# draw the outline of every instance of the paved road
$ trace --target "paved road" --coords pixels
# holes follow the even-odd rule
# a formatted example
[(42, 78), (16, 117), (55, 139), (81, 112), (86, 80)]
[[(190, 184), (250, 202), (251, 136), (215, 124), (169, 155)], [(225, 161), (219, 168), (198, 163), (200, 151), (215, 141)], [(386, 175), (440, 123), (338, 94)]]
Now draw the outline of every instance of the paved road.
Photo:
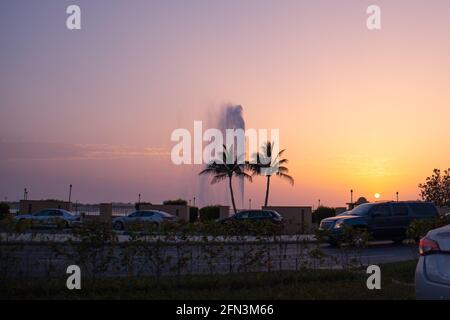
[[(93, 260), (99, 265), (102, 261), (101, 254), (107, 255), (111, 252), (112, 259), (106, 271), (96, 272), (101, 276), (124, 276), (129, 274), (140, 275), (154, 275), (218, 273), (287, 270), (299, 270), (303, 268), (340, 268), (351, 265), (357, 266), (411, 260), (418, 258), (417, 246), (404, 244), (393, 244), (388, 242), (370, 243), (367, 248), (360, 249), (340, 248), (334, 248), (329, 246), (310, 243), (258, 244), (244, 243), (215, 245), (211, 244), (169, 245), (157, 247), (153, 244), (147, 244), (137, 250), (138, 254), (134, 254), (130, 248), (122, 244), (117, 247), (105, 249)], [(57, 249), (44, 244), (35, 243), (33, 244), (7, 244), (0, 245), (0, 267), (12, 274), (20, 277), (27, 276), (33, 276), (64, 275), (68, 265), (73, 264), (79, 265), (89, 273), (92, 269), (92, 264), (85, 266), (81, 265), (80, 255), (73, 248), (63, 244), (59, 244)], [(82, 249), (82, 254), (89, 254), (89, 249)], [(133, 258), (123, 259), (128, 256)]]

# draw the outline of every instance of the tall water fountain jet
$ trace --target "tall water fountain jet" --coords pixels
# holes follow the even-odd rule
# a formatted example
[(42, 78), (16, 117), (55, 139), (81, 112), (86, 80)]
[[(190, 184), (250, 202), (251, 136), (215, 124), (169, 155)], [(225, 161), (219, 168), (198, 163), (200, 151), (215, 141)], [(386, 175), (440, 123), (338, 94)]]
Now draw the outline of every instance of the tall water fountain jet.
[[(241, 129), (245, 131), (245, 122), (243, 116), (243, 107), (240, 105), (232, 105), (230, 104), (222, 106), (219, 116), (217, 128), (221, 130), (225, 138), (226, 136), (226, 129)], [(243, 152), (245, 151), (244, 141), (241, 142), (243, 147), (241, 150), (238, 146), (238, 143), (236, 137), (233, 142), (233, 152), (234, 156), (240, 157), (244, 156)], [(240, 176), (238, 181), (241, 207), (243, 208), (244, 204), (244, 178)]]
[[(241, 129), (245, 131), (245, 122), (243, 116), (243, 107), (240, 105), (227, 104), (221, 106), (219, 109), (209, 113), (206, 123), (206, 127), (219, 129), (222, 133), (225, 140), (227, 129)], [(229, 201), (228, 189), (225, 185), (219, 184), (212, 188), (210, 186), (210, 178), (206, 176), (202, 176), (200, 179), (200, 196), (202, 203), (209, 204), (213, 204), (227, 202)], [(241, 208), (244, 208), (244, 180), (241, 176), (238, 181), (238, 186), (239, 194), (236, 203), (240, 204)], [(234, 150), (234, 154), (239, 156), (240, 150), (237, 150), (237, 141), (233, 141)]]

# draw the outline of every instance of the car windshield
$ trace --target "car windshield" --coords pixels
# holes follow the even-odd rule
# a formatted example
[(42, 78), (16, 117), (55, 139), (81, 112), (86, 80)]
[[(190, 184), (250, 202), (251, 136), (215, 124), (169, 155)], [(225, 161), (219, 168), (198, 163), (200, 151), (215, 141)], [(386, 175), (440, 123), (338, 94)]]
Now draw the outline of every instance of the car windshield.
[(154, 211), (157, 213), (161, 216), (169, 218), (174, 216), (172, 215), (162, 211)]
[(75, 214), (69, 211), (65, 210), (58, 210), (60, 211), (64, 214), (71, 216), (75, 216)]
[(363, 216), (367, 216), (370, 210), (375, 204), (373, 202), (372, 204), (366, 203), (367, 204), (363, 204), (359, 205), (350, 211), (346, 212), (347, 215)]

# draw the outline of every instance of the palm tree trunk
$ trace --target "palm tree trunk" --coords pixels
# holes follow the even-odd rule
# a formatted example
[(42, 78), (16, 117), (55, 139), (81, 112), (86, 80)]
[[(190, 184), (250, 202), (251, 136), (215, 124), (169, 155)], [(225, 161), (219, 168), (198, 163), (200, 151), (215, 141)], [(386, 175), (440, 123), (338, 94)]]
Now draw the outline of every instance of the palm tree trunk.
[(229, 176), (229, 185), (231, 197), (233, 209), (235, 214), (237, 213), (237, 211), (235, 203), (233, 190), (232, 183), (232, 176)]
[(267, 177), (266, 186), (265, 202), (265, 206), (269, 205), (268, 204), (269, 191), (270, 185), (270, 177), (272, 176), (268, 175)]

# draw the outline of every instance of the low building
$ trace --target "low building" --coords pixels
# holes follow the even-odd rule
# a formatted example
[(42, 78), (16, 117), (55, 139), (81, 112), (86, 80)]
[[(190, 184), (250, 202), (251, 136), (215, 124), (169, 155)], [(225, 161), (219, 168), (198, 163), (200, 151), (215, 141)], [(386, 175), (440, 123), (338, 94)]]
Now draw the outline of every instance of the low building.
[(266, 210), (274, 210), (281, 214), (284, 220), (284, 234), (303, 234), (312, 231), (312, 206), (268, 206), (261, 209)]
[(364, 197), (359, 197), (357, 201), (355, 202), (351, 202), (347, 203), (348, 207), (348, 210), (352, 210), (353, 209), (357, 206), (361, 204), (368, 203), (369, 201)]
[(46, 209), (62, 209), (66, 210), (71, 211), (72, 205), (70, 202), (50, 199), (48, 200), (21, 200), (19, 206), (19, 214), (33, 214), (41, 210)]

